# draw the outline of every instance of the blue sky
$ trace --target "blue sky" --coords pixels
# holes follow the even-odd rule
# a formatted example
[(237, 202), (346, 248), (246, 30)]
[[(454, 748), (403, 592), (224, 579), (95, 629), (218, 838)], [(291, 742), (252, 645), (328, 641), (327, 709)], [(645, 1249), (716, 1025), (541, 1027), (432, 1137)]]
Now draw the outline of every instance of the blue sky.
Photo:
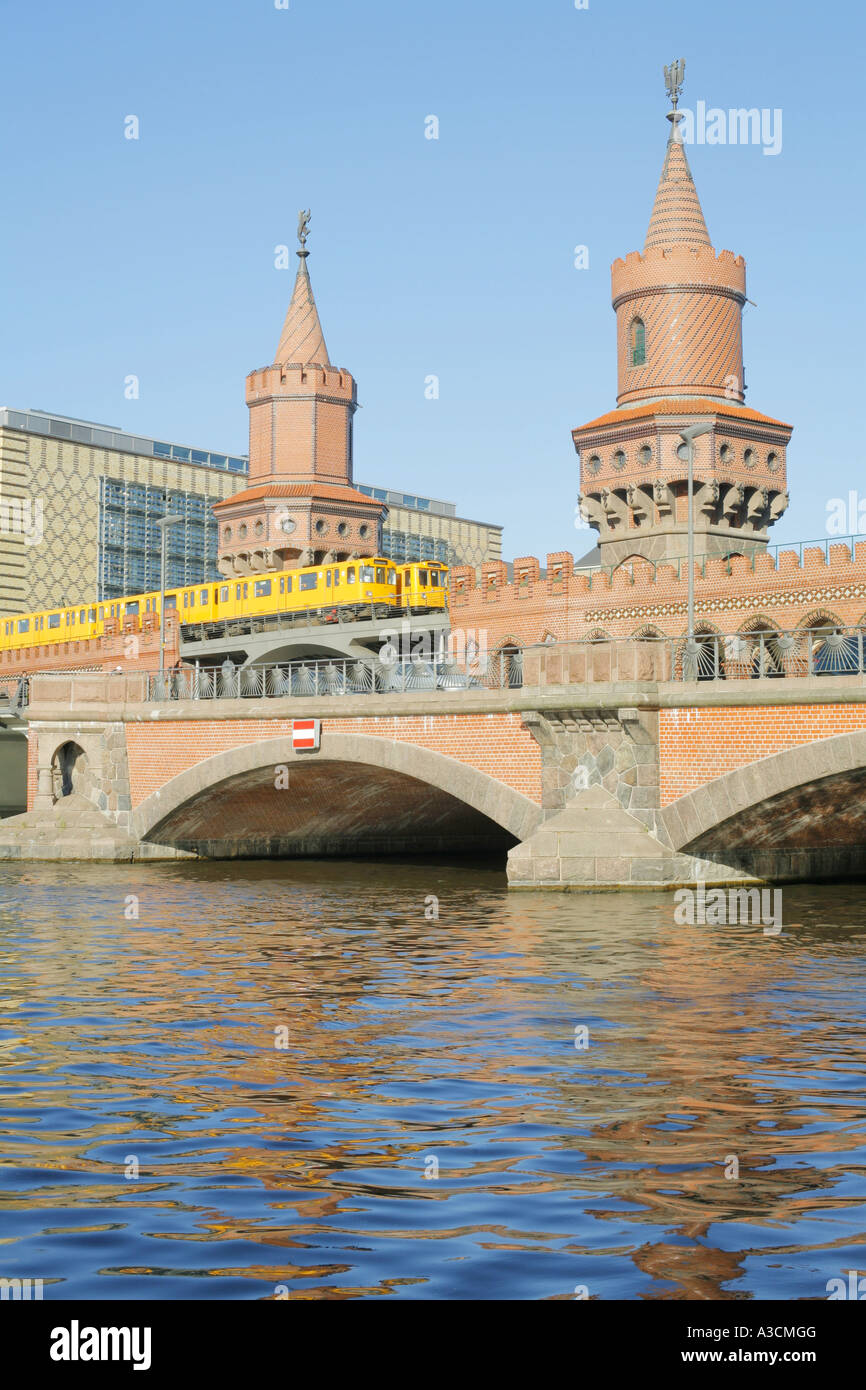
[[(142, 0), (138, 3), (43, 1), (5, 6), (0, 21), (5, 73), (0, 96), (4, 215), (0, 222), (4, 329), (0, 343), (0, 405), (49, 409), (200, 447), (246, 453), (245, 374), (272, 360), (295, 272), (274, 269), (274, 247), (295, 242), (297, 210), (311, 207), (310, 270), (332, 360), (352, 370), (359, 384), (355, 478), (457, 501), (461, 514), (505, 524), (505, 556), (587, 547), (590, 538), (573, 526), (577, 479), (570, 429), (615, 405), (614, 316), (610, 306), (609, 262), (642, 245), (668, 134), (661, 66), (682, 54), (688, 62), (683, 105), (782, 109), (784, 143), (774, 158), (755, 146), (694, 146), (688, 151), (713, 243), (746, 256), (750, 299), (744, 323), (748, 404), (795, 425), (789, 460), (790, 509), (771, 539), (823, 536), (828, 498), (866, 491), (860, 430), (863, 297), (862, 7), (731, 0), (724, 6), (597, 0), (577, 11), (572, 0), (367, 0), (294, 0), (282, 11), (270, 0)], [(124, 139), (124, 117), (140, 119), (140, 140)], [(589, 270), (573, 268), (577, 244), (589, 246)], [(425, 400), (425, 378), (439, 376), (440, 399)], [(139, 400), (123, 396), (129, 373), (140, 377)], [(427, 116), (439, 117), (439, 140), (424, 139)]]

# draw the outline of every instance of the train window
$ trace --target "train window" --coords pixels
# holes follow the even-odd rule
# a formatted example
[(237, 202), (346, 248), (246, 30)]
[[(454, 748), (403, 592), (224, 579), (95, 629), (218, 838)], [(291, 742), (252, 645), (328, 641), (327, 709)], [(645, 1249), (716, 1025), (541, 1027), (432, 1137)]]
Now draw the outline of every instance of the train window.
[(254, 583), (254, 593), (255, 597), (265, 597), (271, 594), (271, 580), (261, 580)]
[(279, 591), (282, 595), (285, 591), (285, 579), (282, 575), (279, 582), (280, 586)]
[(116, 616), (116, 605), (112, 604), (110, 607), (110, 613), (111, 617)]
[(126, 615), (138, 615), (140, 606), (138, 601), (128, 601), (125, 606), (125, 611)]
[(315, 573), (305, 573), (300, 575), (299, 582), (299, 589), (303, 591), (317, 588), (318, 575)]
[(292, 592), (292, 577), (287, 575), (286, 580), (286, 593), (289, 594)]
[(23, 619), (18, 621), (18, 632), (23, 633), (28, 632), (30, 627), (30, 623), (29, 619)]
[(376, 575), (376, 582), (379, 584), (385, 584), (385, 568), (382, 566), (378, 566), (375, 571)]
[(96, 608), (91, 608), (88, 612), (88, 620), (92, 623), (96, 621)]
[(86, 610), (81, 610), (79, 614), (79, 622), (84, 624), (86, 616)]
[(418, 581), (420, 586), (427, 587), (428, 581), (428, 571), (419, 568), (418, 575)]
[(347, 584), (352, 584), (356, 582), (356, 574), (355, 567), (348, 567), (346, 574)]
[(166, 594), (165, 599), (165, 606), (167, 610), (171, 609), (173, 610), (177, 608), (177, 594)]
[(440, 576), (439, 572), (434, 570), (430, 572), (430, 583), (432, 587), (439, 587), (440, 580)]
[(238, 601), (241, 597), (241, 585), (237, 583), (236, 588), (236, 598)]
[(387, 581), (389, 586), (396, 586), (396, 582), (397, 578), (395, 570), (388, 570), (387, 575)]
[(219, 600), (222, 602), (227, 602), (229, 598), (229, 586), (221, 586), (219, 593)]
[(189, 604), (189, 595), (187, 591), (184, 591), (183, 598), (183, 606), (188, 608)]
[(332, 581), (332, 573), (329, 569), (326, 573), (326, 587), (331, 587)]
[(243, 587), (243, 597), (247, 599), (248, 593), (248, 584), (244, 582)]
[(70, 625), (71, 614), (68, 610), (65, 614), (65, 625)]
[(201, 606), (206, 606), (208, 603), (208, 597), (209, 593), (208, 589), (201, 589), (199, 596)]
[(374, 576), (374, 570), (371, 566), (360, 566), (360, 583), (369, 583), (373, 582)]
[[(103, 620), (104, 616), (104, 607), (100, 605), (98, 613), (99, 620)], [(50, 618), (49, 621), (50, 623)]]

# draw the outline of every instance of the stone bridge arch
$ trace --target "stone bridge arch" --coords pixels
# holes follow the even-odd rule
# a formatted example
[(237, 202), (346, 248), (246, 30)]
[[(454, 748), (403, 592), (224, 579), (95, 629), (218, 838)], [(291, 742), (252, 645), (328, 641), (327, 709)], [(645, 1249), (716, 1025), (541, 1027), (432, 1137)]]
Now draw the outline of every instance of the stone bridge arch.
[[(315, 752), (294, 751), (290, 736), (272, 737), (220, 752), (179, 773), (143, 801), (132, 814), (132, 831), (138, 838), (216, 857), (255, 854), (320, 854), (362, 852), (411, 852), (415, 849), (449, 848), (449, 835), (459, 844), (480, 846), (485, 837), (505, 848), (535, 832), (544, 817), (541, 807), (521, 793), (465, 763), (418, 745), (369, 735), (328, 732), (325, 748)], [(363, 833), (364, 815), (351, 813), (353, 794), (363, 796), (377, 833)], [(396, 804), (403, 809), (389, 823), (388, 813)]]
[(750, 868), (765, 876), (824, 876), (834, 873), (859, 876), (866, 871), (866, 731), (859, 730), (791, 748), (737, 768), (674, 801), (658, 813), (659, 831), (675, 850), (722, 860), (735, 867)]

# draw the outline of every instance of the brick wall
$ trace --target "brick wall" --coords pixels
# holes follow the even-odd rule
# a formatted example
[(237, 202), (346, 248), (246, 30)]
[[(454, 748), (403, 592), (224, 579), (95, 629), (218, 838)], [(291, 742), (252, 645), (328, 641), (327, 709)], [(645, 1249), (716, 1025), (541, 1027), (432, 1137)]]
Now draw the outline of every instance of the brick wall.
[[(322, 756), (327, 756), (327, 731), (368, 735), (416, 744), (473, 767), (541, 804), (541, 753), (518, 713), (491, 714), (333, 719), (322, 720)], [(223, 720), (168, 723), (161, 720), (158, 725), (126, 724), (132, 808), (176, 775), (220, 752), (265, 739), (291, 735), (292, 720)]]
[(866, 704), (832, 705), (745, 706), (741, 707), (661, 710), (659, 714), (659, 742), (662, 807), (719, 776), (776, 753), (837, 735), (866, 729)]
[[(547, 556), (548, 578), (538, 578), (538, 561), (528, 557), (514, 563), (529, 575), (525, 583), (485, 582), (485, 575), (465, 565), (452, 569), (451, 614), (454, 627), (487, 630), (490, 651), (509, 640), (532, 646), (551, 634), (558, 640), (576, 640), (601, 631), (613, 637), (629, 637), (650, 626), (671, 637), (685, 633), (687, 622), (687, 585), (685, 565), (679, 577), (673, 565), (653, 566), (643, 559), (623, 566), (611, 575), (599, 572), (592, 576), (574, 573), (573, 556), (562, 551)], [(748, 559), (708, 560), (703, 574), (698, 566), (695, 589), (698, 628), (728, 633), (749, 627), (757, 617), (785, 631), (808, 625), (817, 614), (827, 614), (844, 627), (866, 623), (866, 541), (856, 543), (853, 556), (845, 544), (831, 545), (829, 563), (819, 547), (806, 549), (801, 560), (795, 551), (756, 557), (754, 568)], [(553, 577), (556, 567), (562, 567), (562, 577)]]

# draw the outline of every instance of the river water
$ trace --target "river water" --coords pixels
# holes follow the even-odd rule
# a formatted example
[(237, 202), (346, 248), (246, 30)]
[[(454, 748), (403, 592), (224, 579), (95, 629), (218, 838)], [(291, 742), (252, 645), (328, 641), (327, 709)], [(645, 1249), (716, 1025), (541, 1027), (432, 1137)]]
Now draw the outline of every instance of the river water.
[(0, 865), (0, 1276), (44, 1280), (44, 1298), (211, 1298), (826, 1299), (827, 1280), (866, 1269), (864, 1114), (866, 947), (862, 890), (856, 886), (786, 887), (780, 935), (755, 926), (677, 926), (672, 894), (509, 894), (499, 867), (345, 862), (185, 863), (176, 865)]

